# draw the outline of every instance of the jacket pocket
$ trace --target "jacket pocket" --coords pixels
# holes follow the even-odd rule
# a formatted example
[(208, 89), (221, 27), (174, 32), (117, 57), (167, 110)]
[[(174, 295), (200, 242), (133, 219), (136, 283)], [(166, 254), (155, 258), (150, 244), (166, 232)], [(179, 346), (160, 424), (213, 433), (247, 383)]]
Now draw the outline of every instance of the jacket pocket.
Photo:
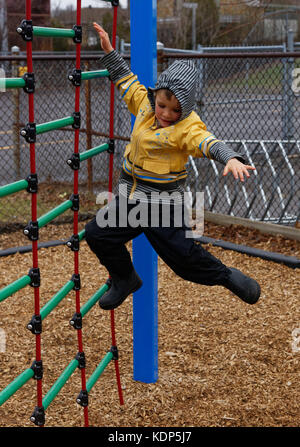
[(169, 162), (165, 161), (155, 160), (145, 160), (143, 163), (143, 169), (145, 170), (159, 174), (165, 174), (170, 172), (170, 166)]

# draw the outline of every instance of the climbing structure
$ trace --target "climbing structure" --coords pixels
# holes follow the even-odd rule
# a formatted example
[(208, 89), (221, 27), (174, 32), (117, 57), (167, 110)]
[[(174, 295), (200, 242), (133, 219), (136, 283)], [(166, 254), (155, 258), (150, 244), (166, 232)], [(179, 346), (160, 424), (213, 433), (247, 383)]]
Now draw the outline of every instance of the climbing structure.
[[(39, 426), (44, 426), (46, 410), (76, 369), (79, 368), (81, 373), (81, 389), (76, 400), (84, 409), (84, 426), (89, 426), (88, 409), (88, 394), (110, 361), (114, 360), (120, 404), (123, 405), (123, 400), (118, 363), (118, 353), (115, 330), (114, 311), (111, 311), (111, 330), (112, 344), (110, 350), (100, 362), (87, 381), (86, 376), (86, 362), (83, 345), (82, 326), (83, 318), (104, 293), (108, 290), (110, 284), (109, 280), (81, 307), (80, 300), (81, 279), (79, 269), (79, 253), (80, 243), (84, 237), (84, 231), (78, 232), (79, 191), (78, 176), (81, 162), (98, 154), (105, 151), (109, 153), (109, 192), (112, 192), (113, 161), (114, 149), (114, 86), (111, 81), (110, 94), (110, 137), (108, 142), (83, 152), (79, 153), (79, 135), (81, 119), (80, 112), (80, 89), (81, 81), (101, 77), (108, 77), (108, 70), (102, 70), (86, 72), (81, 72), (81, 46), (82, 38), (81, 15), (81, 0), (77, 0), (77, 8), (76, 21), (72, 29), (61, 29), (33, 26), (31, 15), (31, 0), (26, 0), (26, 17), (16, 30), (26, 42), (27, 60), (27, 73), (21, 78), (5, 79), (5, 88), (22, 88), (28, 95), (29, 120), (25, 127), (21, 130), (21, 134), (29, 144), (30, 158), (30, 172), (25, 179), (0, 187), (0, 198), (26, 189), (31, 196), (31, 220), (25, 228), (24, 233), (32, 243), (32, 267), (27, 274), (0, 290), (0, 302), (28, 285), (32, 286), (34, 294), (34, 314), (26, 327), (35, 335), (35, 359), (31, 366), (25, 370), (0, 392), (0, 405), (7, 401), (13, 394), (32, 378), (36, 379), (37, 389), (37, 403), (30, 420)], [(67, 74), (75, 89), (75, 105), (71, 115), (53, 121), (40, 124), (36, 124), (34, 110), (35, 77), (34, 73), (32, 49), (32, 39), (39, 36), (49, 37), (72, 38), (76, 46), (76, 61), (75, 66), (71, 72)], [(75, 129), (74, 134), (74, 150), (67, 161), (74, 174), (73, 193), (69, 199), (47, 213), (38, 218), (37, 214), (38, 176), (36, 169), (36, 158), (35, 145), (36, 139), (39, 134), (61, 128), (67, 126), (71, 126)], [(69, 209), (73, 210), (73, 233), (66, 244), (74, 254), (74, 273), (64, 286), (40, 309), (40, 285), (43, 275), (39, 268), (38, 251), (39, 229)], [(78, 352), (70, 362), (44, 397), (42, 388), (43, 370), (43, 362), (41, 356), (41, 338), (43, 321), (71, 290), (75, 290), (75, 313), (69, 322), (77, 332)], [(116, 38), (118, 0), (110, 0), (113, 7), (113, 27), (112, 44), (115, 48)]]

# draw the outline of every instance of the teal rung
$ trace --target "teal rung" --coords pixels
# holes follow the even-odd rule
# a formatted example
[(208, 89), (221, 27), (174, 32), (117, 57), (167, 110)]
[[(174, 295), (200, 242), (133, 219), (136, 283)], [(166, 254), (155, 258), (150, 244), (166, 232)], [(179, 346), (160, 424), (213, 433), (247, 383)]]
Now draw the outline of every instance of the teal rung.
[(72, 29), (55, 28), (47, 27), (43, 27), (33, 26), (33, 34), (34, 36), (45, 37), (62, 37), (73, 38), (75, 35), (75, 31)]
[(5, 402), (18, 390), (33, 377), (34, 373), (33, 369), (29, 368), (24, 371), (16, 378), (4, 389), (0, 392), (0, 406)]
[(49, 314), (62, 300), (74, 287), (74, 282), (70, 280), (44, 305), (40, 312), (40, 313), (42, 320), (48, 316)]
[(102, 374), (106, 367), (112, 359), (113, 358), (113, 354), (110, 352), (108, 352), (99, 364), (90, 377), (87, 382), (86, 387), (87, 391), (90, 392), (90, 391), (95, 384), (99, 378), (101, 374)]
[(92, 157), (100, 153), (108, 150), (109, 149), (109, 145), (106, 143), (105, 143), (98, 146), (81, 153), (80, 154), (80, 161), (82, 161)]
[(0, 290), (0, 302), (4, 300), (16, 292), (20, 290), (31, 283), (31, 279), (29, 275), (25, 275), (23, 276), (7, 286)]
[(28, 183), (27, 180), (19, 180), (19, 181), (5, 185), (0, 187), (0, 197), (3, 197), (14, 193), (25, 189), (28, 187)]
[(2, 89), (9, 88), (7, 89), (14, 88), (21, 88), (25, 87), (25, 80), (22, 78), (0, 78), (0, 89)]
[(81, 77), (82, 80), (88, 80), (97, 78), (102, 77), (108, 77), (109, 75), (109, 74), (108, 70), (95, 70), (97, 71), (92, 71), (82, 72)]
[(79, 239), (79, 241), (82, 241), (85, 237), (85, 229), (84, 229), (78, 233)]
[(58, 129), (67, 126), (74, 124), (74, 117), (72, 116), (68, 116), (70, 117), (67, 117), (52, 121), (36, 125), (36, 134), (39, 134)]
[(71, 208), (73, 204), (71, 200), (67, 200), (39, 218), (38, 220), (38, 224), (39, 228), (43, 227), (44, 226), (66, 211)]
[(50, 404), (55, 398), (67, 381), (69, 379), (76, 369), (78, 367), (79, 363), (77, 359), (73, 359), (65, 369), (51, 388), (48, 392), (44, 397), (42, 401), (43, 406), (45, 411), (47, 409)]
[(80, 312), (83, 318), (91, 308), (97, 303), (100, 298), (108, 289), (109, 288), (107, 284), (105, 284), (81, 307)]

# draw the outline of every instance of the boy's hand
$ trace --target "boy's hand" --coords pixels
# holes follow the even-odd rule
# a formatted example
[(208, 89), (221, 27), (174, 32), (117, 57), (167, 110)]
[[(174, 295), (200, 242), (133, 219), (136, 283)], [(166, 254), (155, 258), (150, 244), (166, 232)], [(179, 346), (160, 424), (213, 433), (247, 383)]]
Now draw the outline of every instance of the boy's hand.
[(248, 165), (246, 165), (241, 162), (237, 159), (235, 158), (231, 158), (227, 163), (225, 167), (223, 172), (223, 176), (226, 176), (231, 171), (235, 179), (240, 179), (243, 183), (244, 179), (244, 174), (246, 177), (250, 177), (250, 172), (249, 174), (248, 170), (255, 170), (255, 167)]
[(104, 52), (107, 54), (114, 50), (114, 49), (111, 44), (108, 34), (100, 25), (95, 22), (93, 22), (93, 26), (94, 28), (97, 32), (99, 34), (101, 46)]

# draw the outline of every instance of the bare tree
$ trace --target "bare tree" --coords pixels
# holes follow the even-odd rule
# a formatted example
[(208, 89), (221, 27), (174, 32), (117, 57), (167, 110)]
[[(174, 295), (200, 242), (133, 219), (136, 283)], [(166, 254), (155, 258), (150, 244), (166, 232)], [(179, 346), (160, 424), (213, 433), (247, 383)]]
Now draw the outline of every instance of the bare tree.
[(7, 20), (7, 8), (6, 1), (4, 0), (0, 0), (0, 33), (1, 47), (1, 51), (8, 51), (8, 39)]

